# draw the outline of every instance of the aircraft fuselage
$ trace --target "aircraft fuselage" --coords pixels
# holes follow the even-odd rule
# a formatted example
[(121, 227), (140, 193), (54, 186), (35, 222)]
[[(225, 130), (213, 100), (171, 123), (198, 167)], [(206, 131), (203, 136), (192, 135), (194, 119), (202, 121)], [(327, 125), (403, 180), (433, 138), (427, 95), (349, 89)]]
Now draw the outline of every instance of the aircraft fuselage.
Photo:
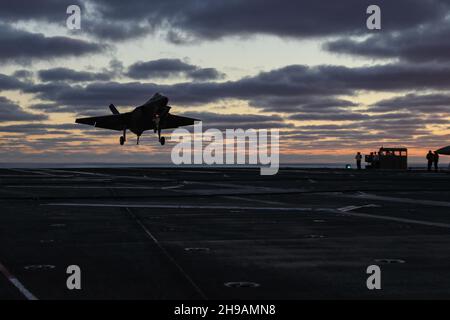
[(163, 123), (170, 109), (167, 105), (169, 101), (167, 97), (161, 96), (156, 98), (152, 99), (143, 105), (136, 108), (131, 112), (127, 127), (130, 131), (139, 136), (145, 131), (155, 128), (155, 119), (157, 114), (160, 119), (160, 124)]

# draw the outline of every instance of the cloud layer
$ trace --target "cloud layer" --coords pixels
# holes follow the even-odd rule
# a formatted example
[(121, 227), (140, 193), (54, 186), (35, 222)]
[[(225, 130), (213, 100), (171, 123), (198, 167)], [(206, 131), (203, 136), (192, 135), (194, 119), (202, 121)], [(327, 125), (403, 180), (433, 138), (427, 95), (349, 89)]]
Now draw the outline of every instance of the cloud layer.
[[(380, 143), (412, 145), (421, 148), (443, 144), (449, 140), (450, 96), (450, 46), (446, 40), (450, 37), (449, 2), (444, 0), (382, 0), (377, 3), (382, 9), (382, 31), (373, 32), (366, 29), (366, 7), (373, 2), (364, 0), (326, 1), (253, 0), (163, 1), (82, 0), (78, 2), (83, 11), (82, 30), (78, 32), (60, 31), (67, 17), (65, 10), (72, 1), (47, 0), (33, 1), (16, 0), (0, 2), (0, 63), (7, 71), (0, 72), (0, 130), (2, 148), (9, 154), (23, 154), (27, 152), (70, 155), (77, 159), (83, 155), (101, 158), (107, 155), (114, 159), (116, 140), (110, 140), (110, 132), (67, 123), (67, 118), (83, 115), (105, 114), (108, 104), (113, 103), (121, 110), (139, 105), (158, 91), (170, 97), (174, 112), (202, 119), (206, 128), (279, 128), (282, 132), (282, 146), (285, 153), (326, 152), (379, 147)], [(184, 56), (183, 48), (223, 41), (252, 41), (253, 37), (267, 35), (293, 41), (308, 39), (322, 45), (321, 49), (338, 57), (363, 59), (356, 66), (334, 63), (309, 65), (298, 63), (288, 64), (283, 62), (277, 48), (268, 47), (278, 67), (271, 70), (263, 65), (259, 70), (241, 78), (227, 78), (221, 68), (209, 62)], [(147, 35), (164, 39), (176, 54), (129, 55), (122, 61), (118, 52), (137, 47)], [(68, 65), (67, 58), (92, 57), (96, 58), (88, 63)], [(222, 52), (222, 59), (227, 60), (227, 52)], [(235, 105), (240, 105), (242, 112), (237, 111)]]

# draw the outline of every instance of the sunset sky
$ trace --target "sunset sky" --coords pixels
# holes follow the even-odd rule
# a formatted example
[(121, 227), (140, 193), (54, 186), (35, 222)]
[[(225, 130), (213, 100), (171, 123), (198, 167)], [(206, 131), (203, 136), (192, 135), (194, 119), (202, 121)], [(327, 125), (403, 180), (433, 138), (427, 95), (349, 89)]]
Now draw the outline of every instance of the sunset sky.
[[(352, 162), (356, 150), (366, 153), (383, 146), (407, 146), (414, 162), (423, 161), (426, 151), (450, 145), (450, 0), (409, 0), (381, 1), (347, 0), (338, 1), (222, 0), (195, 1), (183, 0), (124, 1), (120, 0), (44, 0), (38, 1), (2, 0), (0, 7), (0, 162), (49, 162), (164, 163), (170, 161), (171, 142), (161, 147), (152, 131), (141, 136), (141, 145), (135, 145), (135, 137), (129, 134), (127, 145), (119, 146), (120, 133), (74, 124), (76, 117), (109, 114), (108, 104), (114, 103), (121, 113), (145, 102), (157, 91), (169, 97), (173, 113), (202, 119), (204, 128), (279, 128), (281, 163)], [(366, 9), (371, 3), (381, 7), (382, 30), (368, 30)], [(73, 4), (81, 6), (81, 30), (68, 30), (66, 8)]]

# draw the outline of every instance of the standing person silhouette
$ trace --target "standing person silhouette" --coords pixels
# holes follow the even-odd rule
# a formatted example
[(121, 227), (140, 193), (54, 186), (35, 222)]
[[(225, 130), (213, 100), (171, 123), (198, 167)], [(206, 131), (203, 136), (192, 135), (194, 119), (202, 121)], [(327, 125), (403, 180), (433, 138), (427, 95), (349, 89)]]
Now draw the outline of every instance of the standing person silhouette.
[(434, 156), (432, 157), (434, 157), (433, 161), (434, 165), (434, 168), (436, 172), (438, 171), (439, 155), (435, 150), (434, 152)]
[(427, 155), (426, 154), (426, 158), (428, 162), (427, 168), (430, 172), (434, 161), (434, 155), (430, 149)]
[(379, 153), (375, 152), (374, 153), (373, 164), (374, 168), (378, 169), (380, 165), (380, 157)]
[(357, 152), (356, 156), (355, 157), (357, 165), (357, 169), (360, 170), (361, 168), (361, 166), (362, 156), (360, 152)]

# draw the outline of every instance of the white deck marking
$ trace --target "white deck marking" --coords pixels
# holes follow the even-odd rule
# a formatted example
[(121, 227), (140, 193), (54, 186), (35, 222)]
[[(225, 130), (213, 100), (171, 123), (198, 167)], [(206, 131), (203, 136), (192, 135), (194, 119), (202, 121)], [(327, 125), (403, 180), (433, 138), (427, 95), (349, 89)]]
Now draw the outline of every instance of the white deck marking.
[[(21, 175), (19, 174), (4, 174), (0, 175), (1, 178), (34, 178), (38, 177), (39, 178), (44, 178), (39, 176), (38, 176), (35, 174), (28, 175), (26, 174)], [(65, 177), (74, 177), (72, 176), (62, 176)]]
[(316, 210), (327, 211), (333, 209), (325, 208), (319, 208), (315, 209), (311, 208), (285, 207), (262, 207), (242, 206), (208, 205), (176, 205), (154, 204), (148, 204), (126, 203), (119, 204), (111, 203), (49, 203), (40, 205), (47, 206), (64, 206), (87, 207), (105, 207), (138, 208), (155, 208), (178, 209), (215, 209), (238, 210), (252, 210), (275, 211), (311, 211)]
[(44, 172), (38, 170), (22, 169), (15, 169), (11, 168), (7, 170), (13, 171), (25, 173), (31, 173), (37, 175), (52, 176), (56, 176), (56, 175)]
[(369, 205), (353, 206), (348, 206), (337, 209), (342, 212), (346, 212), (355, 210), (363, 208), (376, 207), (380, 207), (379, 205), (371, 204), (367, 204)]
[(143, 180), (148, 181), (148, 180), (153, 181), (170, 181), (170, 179), (160, 178), (153, 178), (145, 176), (127, 176), (110, 174), (102, 173), (96, 173), (84, 171), (69, 170), (63, 169), (45, 169), (49, 171), (60, 172), (64, 172), (77, 174), (82, 175), (105, 177), (113, 179), (114, 178), (122, 178), (139, 180)]
[(211, 186), (222, 187), (229, 188), (248, 189), (254, 189), (258, 187), (256, 187), (245, 185), (241, 185), (229, 183), (217, 183), (201, 181), (183, 181), (183, 183), (188, 184), (197, 184)]
[(97, 179), (95, 178), (91, 179), (81, 178), (65, 179), (49, 177), (48, 178), (42, 177), (40, 177), (36, 179), (33, 179), (33, 181), (40, 182), (86, 182), (93, 182), (91, 183), (100, 182), (112, 182), (112, 180), (110, 179), (100, 179), (102, 178)]
[(112, 175), (107, 174), (95, 173), (83, 171), (68, 170), (62, 169), (44, 169), (47, 171), (58, 172), (62, 172), (71, 173), (87, 175), (98, 176), (110, 177)]
[(401, 198), (388, 196), (382, 196), (360, 192), (359, 194), (355, 195), (349, 195), (339, 194), (339, 196), (346, 197), (362, 199), (366, 199), (383, 201), (392, 202), (402, 203), (417, 204), (433, 206), (450, 207), (450, 202), (439, 201), (431, 200), (425, 200), (405, 198)]
[(255, 194), (267, 194), (268, 192), (273, 193), (299, 192), (305, 191), (305, 189), (300, 189), (296, 188), (292, 189), (267, 187), (259, 186), (243, 185), (228, 183), (213, 183), (201, 181), (183, 181), (183, 183), (187, 185), (191, 184), (195, 184), (204, 186), (208, 186), (223, 187), (227, 189), (217, 189), (213, 190), (209, 189), (203, 189), (189, 190), (190, 193), (194, 193), (200, 195), (211, 195), (220, 194), (225, 192), (229, 193), (244, 194), (248, 193)]
[(0, 263), (0, 272), (5, 276), (8, 281), (16, 287), (27, 300), (39, 300), (12, 274), (8, 271), (4, 265)]
[(304, 189), (286, 189), (269, 187), (261, 186), (256, 186), (239, 184), (227, 183), (217, 183), (213, 182), (197, 181), (183, 181), (184, 184), (193, 184), (205, 186), (209, 186), (222, 187), (229, 188), (237, 190), (250, 190), (254, 191), (254, 190), (271, 192), (290, 191), (304, 191)]
[(160, 243), (157, 239), (144, 224), (139, 217), (132, 212), (127, 206), (125, 209), (146, 234), (155, 244), (161, 251), (173, 264), (192, 286), (203, 299), (207, 300), (206, 296), (197, 284), (193, 280), (176, 261), (169, 253)]
[(420, 220), (411, 219), (395, 217), (386, 216), (371, 214), (351, 212), (358, 209), (374, 207), (380, 207), (379, 205), (371, 204), (355, 206), (348, 206), (339, 208), (338, 211), (352, 216), (359, 217), (378, 219), (385, 220), (400, 222), (414, 224), (437, 227), (446, 228), (450, 228), (450, 224), (435, 222)]
[(221, 174), (224, 172), (216, 171), (207, 171), (201, 170), (197, 171), (193, 170), (183, 170), (183, 169), (179, 171), (183, 172), (192, 173), (198, 173), (196, 174), (200, 173), (215, 174)]
[(223, 198), (231, 199), (236, 200), (242, 200), (251, 202), (255, 202), (260, 203), (274, 205), (285, 205), (284, 203), (273, 201), (264, 200), (258, 199), (248, 198), (237, 196), (223, 196)]
[(183, 185), (179, 185), (162, 187), (154, 187), (132, 186), (67, 186), (63, 185), (59, 186), (37, 185), (8, 185), (7, 188), (36, 188), (43, 189), (41, 188), (52, 189), (140, 189), (147, 190), (145, 189), (154, 190), (159, 190), (174, 189), (183, 187)]
[(418, 220), (402, 218), (385, 216), (370, 214), (353, 212), (349, 211), (342, 211), (339, 209), (337, 210), (343, 212), (347, 215), (349, 215), (357, 217), (369, 218), (385, 220), (400, 222), (428, 226), (445, 228), (450, 229), (450, 224), (443, 223)]

